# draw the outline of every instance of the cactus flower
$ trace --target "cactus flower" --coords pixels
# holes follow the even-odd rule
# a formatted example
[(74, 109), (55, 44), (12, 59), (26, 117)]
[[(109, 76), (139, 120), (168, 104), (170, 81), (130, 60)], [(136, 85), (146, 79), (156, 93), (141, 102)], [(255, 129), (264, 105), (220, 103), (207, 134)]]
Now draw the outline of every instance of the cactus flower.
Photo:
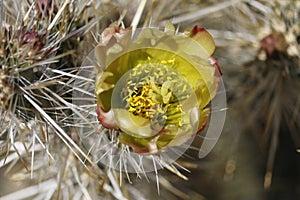
[(179, 146), (200, 132), (206, 126), (210, 113), (209, 103), (215, 96), (219, 80), (219, 76), (214, 65), (210, 63), (215, 46), (212, 36), (203, 28), (196, 27), (190, 32), (176, 33), (173, 27), (168, 25), (164, 31), (149, 28), (143, 29), (133, 34), (130, 29), (123, 29), (113, 24), (104, 31), (100, 44), (96, 47), (95, 52), (97, 73), (96, 77), (95, 92), (97, 99), (97, 113), (99, 121), (104, 128), (117, 130), (120, 144), (129, 145), (135, 153), (156, 153), (169, 146)]

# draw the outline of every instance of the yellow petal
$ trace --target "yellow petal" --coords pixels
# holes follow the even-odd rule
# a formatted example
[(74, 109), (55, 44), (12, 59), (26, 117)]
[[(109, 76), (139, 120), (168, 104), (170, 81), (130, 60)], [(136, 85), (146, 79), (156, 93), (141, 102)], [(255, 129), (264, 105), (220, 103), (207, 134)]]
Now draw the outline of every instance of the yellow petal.
[(157, 134), (158, 132), (157, 130), (153, 130), (151, 127), (151, 120), (138, 116), (136, 116), (131, 113), (127, 110), (123, 109), (114, 109), (114, 113), (115, 113), (118, 125), (124, 131), (133, 136), (142, 137), (142, 138), (147, 137), (152, 137), (152, 136)]
[(210, 114), (210, 108), (207, 108), (203, 110), (202, 111), (200, 114), (199, 124), (198, 131), (203, 129), (205, 126), (207, 121)]
[(215, 49), (215, 44), (213, 38), (209, 32), (205, 29), (204, 28), (200, 28), (197, 26), (195, 26), (192, 30), (189, 36), (193, 39), (197, 41), (207, 52), (210, 56), (211, 55), (214, 53)]
[(175, 30), (175, 26), (169, 21), (167, 21), (165, 25), (165, 29), (164, 30), (165, 32), (169, 32), (173, 34), (174, 34)]

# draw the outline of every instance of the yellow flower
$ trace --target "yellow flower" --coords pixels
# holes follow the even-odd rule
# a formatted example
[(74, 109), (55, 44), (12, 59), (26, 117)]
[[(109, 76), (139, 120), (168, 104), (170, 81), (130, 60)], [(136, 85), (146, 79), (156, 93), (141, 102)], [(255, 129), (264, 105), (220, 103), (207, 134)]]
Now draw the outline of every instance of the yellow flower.
[(101, 44), (96, 47), (95, 52), (97, 71), (97, 75), (95, 87), (95, 92), (97, 99), (97, 114), (100, 122), (105, 128), (119, 130), (119, 143), (130, 146), (136, 153), (156, 153), (169, 146), (178, 146), (183, 144), (203, 129), (210, 114), (209, 103), (215, 95), (218, 86), (219, 78), (215, 69), (210, 62), (215, 45), (211, 35), (204, 29), (196, 27), (190, 32), (180, 33), (175, 33), (173, 25), (168, 24), (164, 31), (148, 28), (140, 30), (133, 34), (130, 29), (122, 29), (113, 25), (106, 30)]

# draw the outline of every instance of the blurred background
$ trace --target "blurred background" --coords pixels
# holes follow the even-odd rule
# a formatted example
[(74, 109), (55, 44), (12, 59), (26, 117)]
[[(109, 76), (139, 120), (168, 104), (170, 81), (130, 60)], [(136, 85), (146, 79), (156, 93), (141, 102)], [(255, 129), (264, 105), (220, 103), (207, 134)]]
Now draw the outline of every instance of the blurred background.
[[(13, 1), (5, 0), (1, 2), (0, 81), (0, 199), (154, 199), (263, 200), (300, 199), (300, 45), (300, 1), (296, 0), (140, 0), (127, 1), (115, 0), (52, 1), (48, 0), (27, 0)], [(179, 169), (188, 181), (166, 170), (159, 170), (160, 191), (158, 195), (155, 174), (148, 174), (148, 179), (132, 174), (128, 175), (132, 183), (125, 177), (120, 185), (118, 172), (107, 173), (103, 168), (96, 169), (88, 163), (86, 168), (51, 127), (54, 126), (37, 107), (32, 108), (24, 94), (40, 103), (42, 109), (55, 120), (56, 124), (63, 128), (69, 138), (84, 150), (79, 137), (68, 120), (71, 111), (64, 107), (68, 107), (54, 93), (60, 96), (66, 101), (70, 100), (70, 85), (78, 68), (85, 57), (96, 44), (102, 31), (114, 21), (123, 20), (125, 27), (129, 27), (137, 17), (137, 27), (147, 26), (162, 27), (169, 20), (181, 31), (190, 30), (196, 25), (206, 28), (215, 39), (216, 49), (214, 56), (220, 65), (227, 94), (227, 113), (225, 125), (220, 138), (212, 152), (203, 159), (197, 158), (197, 151), (190, 149), (177, 162), (191, 172)], [(86, 159), (76, 148), (72, 147), (82, 160)], [(58, 85), (57, 81), (65, 84)], [(193, 144), (197, 146), (197, 139)]]

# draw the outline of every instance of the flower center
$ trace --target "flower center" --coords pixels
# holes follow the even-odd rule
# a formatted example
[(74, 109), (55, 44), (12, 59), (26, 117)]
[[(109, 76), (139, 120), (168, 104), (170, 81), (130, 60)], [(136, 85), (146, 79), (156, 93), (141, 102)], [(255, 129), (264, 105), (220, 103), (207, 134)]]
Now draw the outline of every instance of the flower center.
[(161, 127), (168, 124), (172, 124), (178, 126), (182, 126), (183, 122), (182, 116), (183, 112), (182, 106), (179, 100), (183, 100), (189, 97), (186, 82), (180, 79), (178, 74), (173, 70), (163, 64), (151, 63), (152, 64), (147, 63), (133, 68), (126, 82), (126, 87), (124, 87), (122, 95), (124, 102), (124, 106), (132, 115), (151, 120), (151, 127), (156, 130), (159, 125)]
[(130, 112), (135, 115), (137, 115), (141, 117), (149, 118), (151, 115), (151, 108), (156, 104), (152, 98), (150, 94), (151, 89), (151, 85), (148, 84), (141, 87), (142, 88), (137, 88), (137, 90), (135, 91), (133, 91), (132, 95), (127, 99), (128, 103), (129, 111)]
[[(195, 123), (191, 123), (192, 108), (198, 108), (197, 103), (197, 99), (193, 90), (189, 83), (175, 68), (179, 65), (174, 58), (172, 61), (162, 61), (158, 62), (149, 58), (148, 60), (141, 60), (138, 64), (122, 75), (122, 76), (116, 84), (112, 93), (111, 104), (118, 126), (122, 132), (137, 137), (147, 138), (156, 136), (162, 134), (169, 135), (165, 137), (175, 137), (175, 135), (191, 131)], [(194, 121), (198, 119), (197, 115)]]

